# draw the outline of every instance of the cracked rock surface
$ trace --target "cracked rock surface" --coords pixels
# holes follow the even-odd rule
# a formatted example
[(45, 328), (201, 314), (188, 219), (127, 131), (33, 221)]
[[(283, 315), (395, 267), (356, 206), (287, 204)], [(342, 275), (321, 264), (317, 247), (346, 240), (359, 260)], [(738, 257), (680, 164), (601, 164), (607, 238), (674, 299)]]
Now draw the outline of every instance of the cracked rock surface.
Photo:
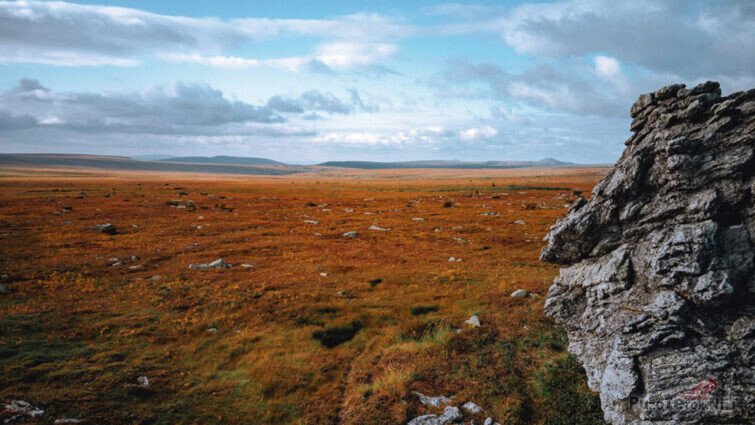
[(755, 89), (722, 97), (718, 83), (707, 82), (690, 89), (675, 84), (641, 96), (631, 109), (633, 135), (626, 142), (626, 150), (610, 173), (594, 188), (592, 198), (575, 201), (566, 217), (552, 227), (540, 259), (565, 265), (549, 292), (544, 311), (568, 330), (570, 351), (578, 357), (587, 371), (589, 388), (599, 392), (605, 417), (610, 424), (755, 424), (755, 267), (754, 263), (755, 235)]

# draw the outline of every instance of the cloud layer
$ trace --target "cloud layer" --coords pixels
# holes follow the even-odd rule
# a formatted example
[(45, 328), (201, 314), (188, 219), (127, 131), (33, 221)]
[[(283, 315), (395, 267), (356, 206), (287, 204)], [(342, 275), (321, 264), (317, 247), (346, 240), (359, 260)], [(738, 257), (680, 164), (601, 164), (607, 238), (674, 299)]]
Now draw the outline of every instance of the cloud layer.
[[(283, 19), (261, 16), (225, 18), (184, 16), (181, 3), (173, 14), (159, 14), (132, 8), (35, 1), (0, 1), (0, 60), (7, 89), (0, 93), (0, 141), (11, 150), (86, 150), (93, 146), (114, 153), (146, 150), (218, 155), (232, 148), (331, 159), (393, 159), (398, 158), (533, 159), (548, 156), (564, 159), (609, 162), (618, 155), (628, 131), (628, 109), (638, 95), (672, 83), (694, 84), (710, 79), (720, 81), (725, 92), (755, 87), (755, 3), (748, 0), (566, 0), (549, 2), (518, 0), (499, 5), (450, 3), (421, 8), (396, 6), (390, 15), (370, 12), (336, 14), (314, 19)], [(99, 75), (100, 85), (81, 89), (80, 79)], [(37, 71), (41, 80), (61, 90), (52, 91), (31, 76)], [(241, 99), (216, 88), (242, 93)], [(112, 81), (110, 73), (119, 74), (118, 87)]]

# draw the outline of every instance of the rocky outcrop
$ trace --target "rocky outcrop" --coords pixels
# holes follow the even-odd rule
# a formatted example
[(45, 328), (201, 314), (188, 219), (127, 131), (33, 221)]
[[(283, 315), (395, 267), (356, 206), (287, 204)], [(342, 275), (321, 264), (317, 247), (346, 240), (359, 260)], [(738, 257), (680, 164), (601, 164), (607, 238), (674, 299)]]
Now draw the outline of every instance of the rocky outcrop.
[(599, 392), (606, 420), (613, 424), (755, 424), (755, 274), (754, 257), (755, 237), (755, 157), (755, 89), (722, 97), (718, 83), (708, 82), (689, 89), (677, 84), (641, 96), (631, 109), (633, 135), (626, 142), (626, 150), (611, 172), (596, 186), (589, 201), (581, 198), (572, 205), (567, 216), (552, 227), (540, 259), (566, 265), (550, 289), (545, 307), (546, 313), (568, 329), (569, 349), (581, 360), (587, 372), (589, 387)]

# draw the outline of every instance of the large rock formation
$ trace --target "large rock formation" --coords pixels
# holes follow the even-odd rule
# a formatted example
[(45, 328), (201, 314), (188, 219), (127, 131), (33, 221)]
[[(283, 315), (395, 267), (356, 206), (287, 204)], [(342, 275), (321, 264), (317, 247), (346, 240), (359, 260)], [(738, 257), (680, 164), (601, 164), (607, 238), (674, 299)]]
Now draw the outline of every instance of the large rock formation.
[(689, 89), (676, 84), (642, 96), (631, 108), (633, 136), (613, 170), (596, 186), (590, 200), (578, 199), (565, 218), (552, 227), (540, 259), (566, 265), (549, 291), (545, 312), (566, 327), (569, 337), (569, 348), (584, 364), (590, 388), (599, 392), (606, 420), (613, 424), (755, 424), (755, 272), (753, 248), (755, 244), (755, 156), (755, 89), (721, 98), (719, 84), (708, 82)]

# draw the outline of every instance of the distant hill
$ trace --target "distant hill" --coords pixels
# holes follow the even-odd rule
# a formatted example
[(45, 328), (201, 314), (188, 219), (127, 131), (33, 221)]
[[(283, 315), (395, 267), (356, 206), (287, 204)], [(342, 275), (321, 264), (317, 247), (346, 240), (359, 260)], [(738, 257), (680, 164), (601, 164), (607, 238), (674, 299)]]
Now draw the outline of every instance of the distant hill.
[(250, 157), (220, 156), (207, 157), (201, 156), (190, 156), (186, 157), (175, 157), (160, 159), (158, 161), (166, 162), (189, 163), (214, 164), (224, 164), (247, 165), (287, 165), (283, 163), (266, 158)]
[(464, 169), (492, 168), (496, 169), (503, 168), (523, 168), (564, 166), (575, 165), (574, 163), (559, 161), (552, 158), (546, 158), (539, 161), (496, 161), (474, 162), (439, 160), (392, 162), (349, 161), (331, 161), (322, 163), (317, 165), (323, 166), (364, 169), (391, 169), (414, 168), (441, 168)]
[(174, 155), (158, 154), (151, 154), (147, 155), (133, 155), (128, 157), (135, 160), (152, 161), (156, 161), (163, 160), (169, 158), (170, 158)]
[(110, 170), (131, 170), (202, 173), (217, 174), (258, 175), (284, 175), (307, 171), (306, 167), (260, 165), (256, 166), (232, 164), (192, 163), (135, 160), (127, 157), (65, 154), (0, 154), (0, 166), (47, 167), (77, 167)]

